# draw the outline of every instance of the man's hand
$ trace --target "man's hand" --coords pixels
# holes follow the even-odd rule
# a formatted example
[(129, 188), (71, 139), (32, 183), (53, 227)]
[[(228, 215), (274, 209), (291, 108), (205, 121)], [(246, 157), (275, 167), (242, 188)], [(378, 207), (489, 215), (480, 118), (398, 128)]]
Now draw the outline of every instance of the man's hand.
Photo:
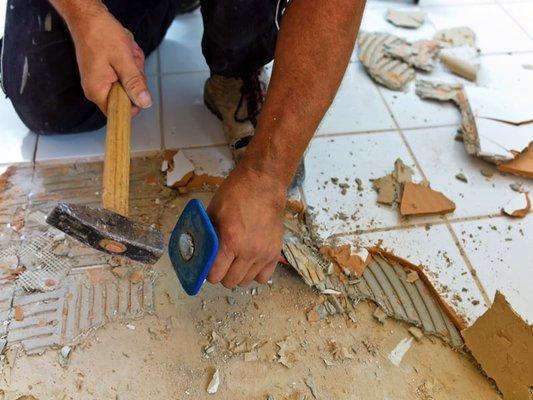
[(262, 174), (250, 168), (244, 163), (239, 163), (220, 187), (213, 198), (207, 210), (217, 230), (219, 237), (219, 249), (217, 257), (208, 277), (208, 281), (212, 283), (220, 282), (226, 287), (245, 286), (251, 283), (254, 279), (260, 283), (266, 283), (274, 271), (280, 254), (283, 234), (282, 218), (286, 200), (286, 187), (274, 177)]
[(152, 102), (144, 74), (144, 54), (131, 35), (112, 15), (100, 1), (89, 0), (80, 5), (78, 0), (71, 0), (67, 3), (63, 0), (51, 0), (65, 19), (73, 38), (76, 50), (76, 55), (81, 77), (81, 83), (86, 97), (97, 105), (103, 113), (107, 114), (107, 100), (109, 92), (113, 83), (120, 80), (134, 105), (134, 115), (141, 109), (151, 107)]

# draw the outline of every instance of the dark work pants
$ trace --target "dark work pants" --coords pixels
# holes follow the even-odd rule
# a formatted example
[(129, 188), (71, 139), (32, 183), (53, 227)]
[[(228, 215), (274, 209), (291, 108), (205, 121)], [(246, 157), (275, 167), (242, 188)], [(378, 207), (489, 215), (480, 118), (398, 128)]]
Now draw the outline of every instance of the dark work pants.
[[(71, 133), (95, 130), (105, 125), (106, 118), (93, 103), (86, 99), (81, 86), (73, 42), (64, 22), (47, 0), (8, 0), (5, 31), (2, 43), (1, 72), (2, 87), (12, 103), (18, 115), (28, 128), (37, 133)], [(202, 50), (212, 73), (232, 77), (245, 77), (272, 60), (277, 36), (277, 22), (287, 0), (202, 0), (202, 12), (204, 27)], [(179, 0), (103, 0), (109, 10), (134, 36), (136, 41), (147, 56), (160, 44), (175, 15)]]

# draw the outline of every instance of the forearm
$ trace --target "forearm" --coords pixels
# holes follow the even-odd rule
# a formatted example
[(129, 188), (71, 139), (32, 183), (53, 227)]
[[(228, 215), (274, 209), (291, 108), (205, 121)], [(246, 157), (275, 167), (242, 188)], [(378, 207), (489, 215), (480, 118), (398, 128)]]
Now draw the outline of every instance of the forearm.
[(107, 10), (101, 0), (49, 0), (50, 4), (55, 8), (65, 21), (71, 32), (76, 31), (76, 28), (84, 24), (85, 21), (89, 21), (100, 13)]
[(271, 174), (287, 187), (292, 180), (294, 173), (307, 146), (336, 93), (352, 52), (364, 8), (365, 0), (292, 0), (284, 14), (276, 49), (274, 68), (265, 103), (263, 107), (254, 138), (248, 147), (243, 161), (257, 171)]

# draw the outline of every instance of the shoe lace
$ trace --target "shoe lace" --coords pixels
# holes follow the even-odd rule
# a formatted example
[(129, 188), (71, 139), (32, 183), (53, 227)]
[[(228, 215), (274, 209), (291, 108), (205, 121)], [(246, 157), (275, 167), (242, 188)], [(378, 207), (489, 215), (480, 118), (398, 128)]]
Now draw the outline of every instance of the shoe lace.
[[(259, 70), (250, 77), (243, 80), (243, 84), (241, 88), (241, 96), (238, 105), (234, 114), (234, 117), (237, 122), (241, 122), (250, 121), (254, 127), (257, 125), (257, 120), (263, 104), (265, 96), (265, 90), (259, 77)], [(247, 107), (247, 115), (243, 118), (239, 117), (239, 111), (245, 103)]]

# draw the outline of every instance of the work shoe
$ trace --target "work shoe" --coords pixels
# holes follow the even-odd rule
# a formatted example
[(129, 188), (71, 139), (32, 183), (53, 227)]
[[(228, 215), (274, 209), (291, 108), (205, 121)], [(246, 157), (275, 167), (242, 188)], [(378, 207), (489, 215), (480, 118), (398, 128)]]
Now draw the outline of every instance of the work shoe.
[[(237, 162), (244, 153), (248, 144), (253, 137), (266, 92), (266, 82), (261, 70), (246, 79), (225, 77), (218, 75), (212, 75), (206, 82), (204, 88), (204, 102), (208, 109), (214, 113), (222, 122), (224, 134), (232, 152), (233, 158)], [(297, 171), (291, 187), (301, 184), (305, 176), (305, 170), (303, 160)]]
[(260, 78), (260, 72), (258, 72), (250, 77), (245, 79), (224, 77), (219, 75), (212, 75), (206, 82), (204, 88), (204, 101), (206, 106), (222, 121), (224, 134), (232, 152), (234, 159), (237, 162), (244, 152), (248, 144), (253, 136), (258, 117), (264, 100), (266, 83)]

